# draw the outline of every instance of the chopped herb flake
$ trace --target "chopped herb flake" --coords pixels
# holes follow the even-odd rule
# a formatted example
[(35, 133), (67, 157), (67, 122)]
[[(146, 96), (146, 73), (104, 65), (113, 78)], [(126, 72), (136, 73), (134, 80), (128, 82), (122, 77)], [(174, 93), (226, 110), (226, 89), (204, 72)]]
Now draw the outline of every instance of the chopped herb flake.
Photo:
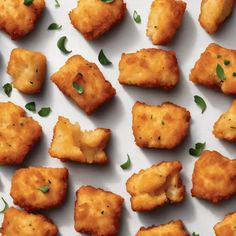
[(43, 109), (42, 107), (38, 113), (41, 117), (45, 117), (49, 115), (51, 111), (51, 108), (49, 107), (44, 107)]
[(229, 65), (230, 63), (230, 61), (228, 60), (224, 60), (224, 65)]
[(74, 81), (72, 85), (73, 87), (79, 94), (83, 94), (84, 92), (84, 90), (82, 86), (75, 82)]
[(121, 168), (125, 170), (129, 168), (130, 168), (131, 164), (131, 160), (129, 154), (127, 154), (127, 156), (128, 158), (126, 162), (120, 165)]
[(55, 0), (55, 7), (60, 7), (60, 4), (58, 0)]
[(225, 79), (225, 74), (223, 69), (221, 65), (219, 64), (217, 64), (216, 71), (216, 73), (220, 81), (223, 82), (226, 78)]
[(3, 87), (5, 93), (9, 98), (11, 95), (12, 89), (12, 85), (10, 83), (6, 83)]
[(45, 185), (46, 186), (41, 186), (37, 189), (44, 193), (47, 193), (49, 190), (49, 186)]
[(34, 0), (24, 0), (24, 5), (29, 6), (32, 4)]
[(115, 0), (101, 0), (102, 2), (107, 3), (111, 3)]
[(233, 72), (232, 76), (236, 77), (236, 72)]
[(2, 200), (4, 204), (4, 207), (1, 211), (0, 209), (0, 213), (4, 213), (7, 208), (8, 210), (9, 206), (8, 204), (3, 197), (1, 197)]
[(139, 24), (140, 22), (141, 24), (141, 16), (137, 13), (136, 9), (133, 14), (133, 18), (135, 22)]
[(195, 103), (201, 108), (202, 112), (203, 114), (205, 110), (206, 110), (207, 106), (203, 98), (197, 95), (195, 95), (194, 98)]
[(200, 236), (200, 235), (194, 232), (193, 231), (192, 236)]
[(62, 28), (62, 25), (58, 25), (57, 23), (52, 23), (48, 26), (48, 30), (58, 30)]
[(206, 144), (206, 142), (202, 143), (196, 143), (195, 146), (195, 150), (194, 148), (190, 148), (189, 150), (189, 154), (196, 157), (199, 157), (202, 153), (205, 148)]
[(68, 51), (65, 47), (65, 42), (67, 39), (67, 37), (65, 36), (63, 36), (58, 40), (57, 45), (57, 46), (63, 53), (68, 54), (72, 52), (73, 51)]
[(36, 110), (36, 106), (35, 102), (30, 102), (26, 104), (25, 107), (27, 110), (35, 112)]
[(108, 65), (112, 64), (110, 60), (106, 57), (102, 49), (99, 53), (98, 58), (99, 62), (103, 65)]

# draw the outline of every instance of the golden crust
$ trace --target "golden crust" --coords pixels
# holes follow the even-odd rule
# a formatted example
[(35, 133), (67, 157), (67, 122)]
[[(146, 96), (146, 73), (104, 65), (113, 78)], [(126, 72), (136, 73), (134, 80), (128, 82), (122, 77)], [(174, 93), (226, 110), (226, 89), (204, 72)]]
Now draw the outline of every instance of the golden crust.
[(146, 35), (152, 40), (153, 44), (158, 45), (163, 45), (167, 44), (172, 40), (182, 23), (182, 19), (185, 11), (186, 9), (186, 3), (180, 0), (154, 0), (152, 3), (148, 21)]
[[(37, 167), (21, 168), (15, 172), (12, 178), (12, 183), (11, 190), (10, 194), (15, 204), (29, 211), (44, 209), (49, 209), (59, 207), (65, 200), (67, 191), (68, 183), (68, 170), (65, 168), (57, 168)], [(47, 185), (48, 191), (43, 193), (39, 188)]]
[(163, 103), (159, 106), (146, 105), (146, 104), (140, 102), (136, 102), (132, 109), (133, 121), (132, 126), (136, 144), (140, 147), (144, 147), (162, 149), (171, 149), (175, 148), (179, 144), (180, 144), (187, 134), (189, 129), (190, 119), (190, 113), (184, 108), (168, 102)]
[[(112, 86), (104, 77), (100, 71), (96, 64), (89, 62), (79, 55), (75, 55), (68, 59), (65, 65), (57, 72), (51, 76), (51, 79), (64, 94), (68, 96), (82, 109), (88, 114), (90, 114), (104, 103), (110, 100), (116, 93), (115, 89)], [(84, 91), (81, 95), (74, 89), (72, 85), (74, 83), (76, 83), (83, 87)]]
[(36, 214), (31, 214), (24, 211), (19, 210), (15, 208), (11, 207), (6, 210), (4, 214), (4, 219), (3, 221), (1, 230), (2, 236), (32, 236), (30, 235), (39, 236), (56, 236), (58, 233), (58, 229), (56, 225), (49, 219), (46, 217), (42, 215)]
[(174, 51), (166, 51), (166, 50), (150, 48), (151, 49), (142, 49), (135, 53), (131, 53), (127, 54), (123, 53), (119, 65), (119, 69), (120, 73), (118, 81), (122, 84), (135, 85), (145, 87), (157, 88), (168, 89), (172, 89), (178, 83), (179, 77), (179, 70), (176, 55)]
[(1, 102), (0, 105), (0, 165), (8, 165), (21, 164), (24, 160), (25, 157), (39, 139), (42, 133), (42, 129), (38, 122), (29, 117), (26, 116), (25, 110), (11, 102), (7, 102), (5, 103)]
[(217, 203), (223, 200), (225, 200), (236, 194), (236, 180), (235, 176), (236, 170), (236, 161), (228, 159), (228, 158), (223, 156), (219, 153), (215, 151), (204, 151), (200, 157), (195, 163), (194, 169), (192, 177), (192, 184), (193, 184), (191, 192), (192, 192), (192, 196), (210, 201), (210, 202)]
[(178, 203), (184, 201), (185, 189), (180, 176), (180, 172), (182, 168), (182, 164), (178, 161), (173, 161), (171, 162), (162, 162), (149, 168), (145, 170), (141, 170), (138, 174), (134, 174), (127, 180), (126, 185), (127, 190), (131, 196), (131, 206), (134, 211), (148, 211), (152, 210), (169, 203)]
[(95, 188), (91, 186), (82, 186), (76, 193), (75, 212), (74, 216), (75, 224), (75, 229), (77, 232), (84, 233), (88, 234), (92, 236), (114, 236), (118, 233), (120, 225), (120, 220), (122, 209), (124, 199), (118, 195), (111, 192), (103, 191), (105, 190)]

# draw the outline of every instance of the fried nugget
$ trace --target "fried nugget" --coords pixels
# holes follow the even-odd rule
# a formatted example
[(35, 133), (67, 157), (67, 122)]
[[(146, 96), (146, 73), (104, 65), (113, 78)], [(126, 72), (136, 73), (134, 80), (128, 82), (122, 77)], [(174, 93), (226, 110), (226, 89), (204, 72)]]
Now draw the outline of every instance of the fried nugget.
[(56, 225), (49, 219), (46, 217), (42, 215), (36, 214), (31, 214), (24, 211), (19, 210), (15, 208), (11, 207), (6, 210), (4, 214), (4, 219), (3, 221), (1, 230), (2, 236), (32, 236), (30, 235), (39, 236), (56, 236), (58, 233), (58, 229)]
[(124, 17), (126, 12), (126, 5), (123, 0), (115, 0), (110, 3), (106, 3), (100, 0), (79, 0), (76, 8), (72, 10), (69, 14), (72, 25), (83, 35), (85, 39), (90, 40), (96, 39), (108, 31), (115, 25), (119, 23)]
[(140, 102), (136, 102), (132, 110), (133, 119), (132, 124), (133, 132), (135, 139), (136, 144), (140, 147), (144, 147), (162, 149), (171, 149), (175, 148), (179, 144), (180, 144), (187, 134), (189, 129), (190, 119), (190, 113), (184, 108), (168, 102), (163, 103), (159, 106), (146, 105), (146, 104)]
[(42, 133), (42, 129), (38, 122), (34, 120), (30, 117), (27, 117), (25, 110), (11, 102), (1, 102), (0, 105), (0, 165), (9, 165), (20, 164), (24, 161), (25, 157), (39, 139)]
[(227, 49), (220, 46), (216, 44), (212, 43), (206, 49), (204, 53), (202, 53), (200, 59), (196, 63), (190, 74), (189, 79), (196, 84), (199, 84), (208, 87), (216, 89), (220, 89), (223, 93), (228, 94), (236, 94), (236, 50)]
[(180, 0), (153, 0), (149, 16), (147, 27), (146, 35), (152, 40), (153, 44), (158, 45), (164, 45), (169, 43), (174, 37), (178, 29), (180, 28), (182, 21), (183, 16), (186, 9), (186, 3)]
[(137, 211), (149, 211), (157, 208), (169, 203), (178, 203), (184, 201), (185, 188), (183, 184), (180, 176), (180, 172), (182, 168), (182, 164), (178, 161), (174, 161), (170, 162), (162, 162), (151, 167), (145, 170), (141, 170), (138, 174), (134, 174), (127, 180), (126, 185), (127, 190), (131, 196), (131, 204), (132, 210)]
[(11, 191), (10, 194), (15, 204), (29, 211), (33, 211), (43, 209), (49, 209), (59, 207), (65, 200), (67, 191), (68, 183), (68, 170), (65, 168), (59, 168), (37, 167), (31, 167), (27, 168), (23, 168), (16, 171), (13, 176), (12, 179)]
[(151, 49), (143, 49), (135, 53), (131, 53), (127, 54), (123, 53), (119, 65), (119, 69), (120, 73), (118, 81), (122, 84), (135, 85), (144, 87), (157, 88), (161, 88), (166, 90), (171, 89), (178, 83), (179, 77), (179, 70), (176, 55), (174, 51), (167, 51), (160, 49), (149, 48)]
[(36, 22), (41, 16), (45, 7), (45, 1), (43, 0), (34, 0), (31, 5), (27, 6), (25, 5), (23, 0), (0, 0), (0, 29), (4, 30), (6, 33), (10, 35), (11, 39), (16, 40), (22, 38), (34, 29)]
[(235, 0), (202, 0), (201, 5), (201, 12), (199, 16), (199, 21), (201, 25), (209, 34), (213, 34), (217, 31), (220, 26), (226, 19), (231, 13), (233, 10), (235, 2)]
[(225, 200), (236, 194), (236, 160), (231, 160), (228, 158), (223, 156), (219, 153), (215, 151), (210, 151), (206, 150), (208, 151), (204, 151), (200, 157), (195, 163), (194, 169), (192, 177), (192, 184), (193, 184), (191, 192), (192, 192), (192, 196), (203, 199), (207, 200), (213, 203), (217, 203), (223, 200)]
[(92, 236), (114, 236), (118, 233), (120, 225), (120, 221), (123, 203), (124, 199), (118, 195), (111, 192), (106, 191), (89, 186), (82, 186), (76, 193), (76, 197), (74, 217), (75, 223), (75, 230), (78, 232), (88, 234)]
[[(90, 114), (96, 109), (109, 100), (116, 94), (116, 90), (112, 86), (104, 77), (100, 71), (96, 64), (89, 62), (79, 55), (75, 55), (68, 59), (65, 65), (57, 72), (51, 76), (51, 79), (64, 94), (68, 96), (83, 110), (88, 114)], [(77, 88), (80, 87), (80, 92)]]

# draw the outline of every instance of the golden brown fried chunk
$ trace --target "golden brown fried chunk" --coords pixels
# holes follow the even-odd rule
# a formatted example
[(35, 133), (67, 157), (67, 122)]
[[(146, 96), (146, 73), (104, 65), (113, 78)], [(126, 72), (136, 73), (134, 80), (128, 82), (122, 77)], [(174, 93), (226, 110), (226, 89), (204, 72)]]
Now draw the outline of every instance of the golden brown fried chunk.
[(184, 201), (185, 188), (183, 184), (180, 176), (180, 172), (182, 168), (182, 164), (178, 161), (174, 161), (172, 162), (162, 162), (149, 168), (145, 170), (141, 170), (138, 174), (134, 174), (130, 177), (126, 183), (126, 188), (131, 196), (131, 206), (134, 211), (148, 211), (152, 210), (169, 203), (178, 203)]
[(3, 221), (1, 230), (2, 236), (33, 236), (31, 235), (38, 236), (55, 236), (58, 234), (58, 230), (56, 225), (49, 219), (42, 215), (36, 214), (31, 214), (24, 211), (19, 210), (15, 208), (11, 207), (6, 210), (4, 214), (4, 219)]
[(226, 19), (231, 13), (234, 7), (235, 1), (236, 0), (202, 0), (201, 5), (201, 12), (199, 17), (199, 21), (201, 25), (209, 34), (213, 34), (217, 31), (220, 26)]
[(120, 220), (122, 209), (124, 199), (118, 195), (111, 192), (103, 191), (105, 190), (95, 188), (91, 186), (82, 186), (76, 193), (76, 198), (74, 219), (75, 221), (75, 229), (77, 232), (84, 233), (88, 234), (92, 236), (114, 236), (118, 233), (120, 225)]
[(11, 36), (11, 39), (16, 40), (22, 38), (34, 29), (37, 19), (40, 18), (45, 7), (45, 1), (43, 0), (34, 0), (32, 4), (28, 6), (25, 5), (23, 0), (0, 0), (0, 29), (4, 30), (5, 32)]
[(46, 57), (42, 54), (43, 53), (30, 51), (22, 48), (17, 48), (12, 50), (10, 58), (7, 69), (8, 74), (12, 76), (13, 80), (13, 86), (18, 90), (23, 93), (30, 94), (39, 93), (45, 79), (46, 69)]
[(69, 15), (71, 20), (72, 25), (88, 40), (92, 40), (99, 37), (109, 30), (123, 19), (125, 15), (126, 9), (126, 5), (123, 0), (115, 0), (111, 3), (106, 3), (100, 0), (79, 0), (76, 8), (71, 11)]
[(192, 192), (192, 196), (210, 201), (210, 202), (217, 203), (223, 200), (225, 200), (236, 194), (236, 177), (235, 179), (236, 171), (236, 161), (228, 159), (228, 158), (223, 156), (219, 153), (215, 151), (204, 151), (200, 157), (195, 163), (192, 179), (192, 185), (193, 183)]
[(168, 102), (163, 103), (159, 106), (146, 105), (146, 104), (140, 102), (136, 102), (132, 109), (133, 121), (132, 126), (136, 144), (140, 147), (144, 147), (162, 149), (171, 149), (175, 148), (179, 144), (180, 144), (187, 134), (189, 129), (190, 119), (190, 113), (184, 108)]
[(11, 190), (10, 194), (15, 204), (27, 210), (28, 211), (32, 211), (42, 209), (48, 209), (55, 208), (61, 205), (65, 201), (68, 183), (68, 170), (65, 168), (57, 168), (37, 167), (21, 168), (15, 172), (12, 178), (12, 183)]
[[(216, 44), (212, 43), (206, 49), (204, 53), (202, 53), (200, 59), (196, 63), (190, 74), (190, 80), (195, 83), (212, 88), (219, 89), (226, 94), (236, 94), (236, 76), (236, 50), (227, 49), (220, 46)], [(223, 72), (221, 72), (220, 67), (222, 68)], [(220, 74), (218, 76), (217, 72)]]
[[(100, 71), (96, 64), (89, 62), (79, 55), (75, 55), (68, 59), (65, 65), (57, 72), (51, 76), (51, 79), (65, 95), (69, 96), (76, 104), (88, 114), (90, 114), (104, 103), (111, 99), (116, 93), (115, 89), (112, 86), (104, 77)], [(73, 85), (78, 86), (78, 85), (83, 88), (83, 92), (79, 93), (74, 87)]]
[(163, 45), (167, 44), (172, 40), (180, 26), (181, 26), (182, 20), (186, 7), (186, 3), (180, 0), (154, 0), (152, 3), (148, 21), (147, 29), (146, 33), (148, 37), (152, 40), (153, 44), (158, 45)]
[(135, 85), (145, 87), (168, 89), (172, 88), (178, 83), (179, 77), (179, 70), (176, 55), (174, 51), (167, 51), (159, 49), (153, 49), (143, 49), (135, 53), (131, 53), (127, 54), (123, 53), (119, 65), (119, 69), (120, 73), (119, 78), (119, 82), (122, 84)]
[(39, 139), (42, 133), (42, 129), (38, 122), (29, 117), (26, 116), (25, 110), (11, 102), (7, 102), (5, 103), (1, 102), (0, 105), (0, 165), (7, 165), (21, 164), (24, 160), (25, 157)]

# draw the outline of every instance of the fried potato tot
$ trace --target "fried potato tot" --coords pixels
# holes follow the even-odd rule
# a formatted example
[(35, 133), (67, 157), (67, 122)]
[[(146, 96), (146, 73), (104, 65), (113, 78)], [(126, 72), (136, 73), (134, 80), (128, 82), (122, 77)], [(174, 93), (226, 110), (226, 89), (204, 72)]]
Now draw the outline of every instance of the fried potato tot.
[(189, 129), (190, 121), (190, 113), (184, 108), (168, 102), (163, 103), (159, 106), (146, 105), (146, 104), (140, 102), (136, 102), (132, 110), (133, 119), (132, 124), (133, 132), (135, 139), (136, 144), (140, 147), (154, 148), (159, 149), (171, 149), (175, 148), (179, 144), (180, 144), (187, 134)]
[(25, 110), (11, 102), (0, 102), (0, 165), (10, 165), (21, 164), (24, 160), (26, 156), (40, 138), (42, 133), (42, 129), (38, 122), (34, 120), (30, 117), (27, 118)]
[(37, 167), (30, 167), (28, 168), (23, 168), (16, 171), (15, 172), (12, 178), (12, 182), (10, 194), (15, 204), (23, 208), (28, 211), (33, 211), (43, 209), (49, 209), (59, 207), (65, 200), (67, 191), (68, 183), (68, 170), (65, 168), (59, 168)]
[(36, 214), (31, 214), (24, 211), (19, 210), (15, 208), (12, 207), (7, 209), (4, 213), (4, 218), (0, 232), (2, 233), (2, 236), (33, 236), (31, 235), (38, 236), (56, 236), (58, 233), (58, 229), (56, 225), (49, 219), (46, 217), (42, 215)]
[(146, 34), (152, 41), (154, 45), (165, 45), (169, 43), (174, 37), (177, 31), (180, 27), (182, 23), (182, 19), (185, 11), (186, 9), (186, 4), (184, 1), (178, 0), (153, 0), (148, 20)]
[(32, 4), (28, 6), (25, 5), (23, 0), (0, 0), (0, 29), (4, 30), (7, 34), (9, 34), (12, 40), (15, 40), (23, 38), (26, 35), (33, 30), (35, 26), (37, 21), (41, 16), (45, 7), (45, 1), (43, 0), (34, 0)]
[(193, 184), (191, 192), (193, 197), (197, 197), (198, 198), (207, 200), (213, 203), (217, 203), (223, 200), (225, 200), (236, 194), (236, 160), (231, 160), (228, 158), (223, 156), (219, 153), (215, 151), (210, 151), (206, 150), (208, 151), (204, 151), (200, 157), (195, 163), (194, 169), (192, 177), (192, 184)]
[[(96, 109), (109, 100), (116, 94), (116, 90), (112, 86), (104, 77), (100, 71), (96, 64), (89, 62), (79, 55), (75, 55), (68, 59), (65, 65), (57, 72), (51, 76), (51, 79), (64, 94), (68, 96), (83, 110), (88, 114), (90, 114)], [(76, 89), (79, 85), (82, 89), (82, 92), (77, 91)]]
[(108, 4), (100, 0), (79, 0), (76, 8), (72, 10), (69, 14), (72, 25), (83, 35), (85, 39), (90, 40), (96, 39), (108, 31), (114, 26), (120, 22), (124, 18), (126, 11), (126, 5), (123, 0), (115, 0)]
[(114, 236), (118, 233), (120, 225), (120, 221), (123, 203), (124, 199), (118, 195), (111, 192), (106, 191), (89, 186), (82, 186), (76, 193), (75, 212), (74, 216), (75, 224), (75, 230), (78, 232), (88, 234), (92, 236)]
[(180, 176), (180, 172), (182, 168), (182, 164), (178, 161), (173, 161), (171, 162), (162, 162), (151, 167), (145, 170), (141, 170), (138, 174), (134, 174), (127, 180), (126, 185), (127, 192), (131, 195), (131, 206), (133, 211), (149, 211), (157, 208), (169, 203), (178, 203), (184, 201), (185, 189)]
[(8, 64), (7, 70), (8, 74), (12, 76), (13, 80), (13, 86), (18, 90), (23, 93), (30, 94), (39, 93), (41, 90), (41, 88), (45, 79), (46, 73), (46, 57), (42, 54), (43, 53), (30, 51), (22, 48), (17, 48), (12, 50)]
[(220, 90), (226, 94), (236, 94), (236, 50), (227, 49), (220, 46), (216, 44), (212, 43), (206, 49), (204, 53), (202, 53), (200, 59), (196, 63), (194, 67), (191, 71), (189, 78), (193, 83)]
[(222, 23), (226, 20), (233, 10), (235, 4), (235, 0), (202, 0), (201, 3), (201, 12), (199, 16), (199, 21), (202, 27), (210, 34), (215, 34), (218, 29)]
[(176, 55), (174, 51), (167, 51), (160, 49), (149, 48), (151, 49), (143, 49), (135, 53), (131, 53), (127, 54), (123, 53), (119, 64), (119, 68), (120, 74), (118, 79), (121, 84), (134, 85), (144, 87), (157, 88), (161, 88), (166, 90), (171, 89), (178, 83), (179, 77), (179, 70)]

